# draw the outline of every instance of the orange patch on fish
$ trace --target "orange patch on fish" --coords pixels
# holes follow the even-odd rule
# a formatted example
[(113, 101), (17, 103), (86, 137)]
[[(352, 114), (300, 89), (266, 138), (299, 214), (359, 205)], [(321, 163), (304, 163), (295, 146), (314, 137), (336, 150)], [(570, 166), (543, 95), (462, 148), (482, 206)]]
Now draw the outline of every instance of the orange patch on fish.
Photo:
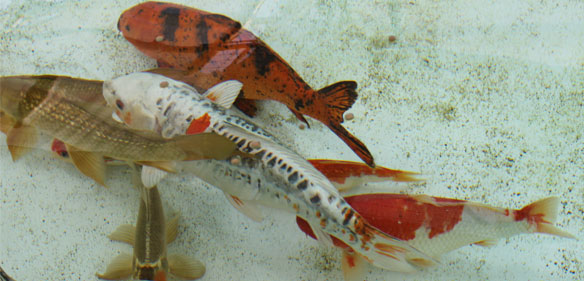
[(204, 115), (192, 121), (186, 132), (186, 135), (189, 135), (202, 133), (209, 127), (210, 123), (210, 117), (208, 113), (205, 113)]

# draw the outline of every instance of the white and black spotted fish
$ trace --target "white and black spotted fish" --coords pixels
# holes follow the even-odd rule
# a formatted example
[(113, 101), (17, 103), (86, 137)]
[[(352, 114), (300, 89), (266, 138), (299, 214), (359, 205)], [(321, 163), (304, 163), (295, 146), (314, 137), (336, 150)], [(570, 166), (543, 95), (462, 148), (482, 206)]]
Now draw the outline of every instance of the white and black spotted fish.
[(116, 107), (116, 113), (123, 122), (135, 129), (155, 131), (167, 139), (176, 136), (212, 132), (225, 136), (238, 145), (240, 151), (256, 156), (261, 163), (263, 173), (270, 182), (271, 189), (259, 191), (266, 193), (261, 195), (262, 199), (271, 200), (274, 205), (284, 203), (298, 215), (308, 221), (317, 234), (319, 241), (332, 244), (329, 234), (340, 239), (373, 264), (390, 270), (406, 272), (415, 270), (412, 264), (431, 263), (431, 258), (413, 248), (403, 241), (387, 235), (369, 224), (344, 200), (329, 180), (302, 157), (282, 144), (272, 135), (251, 122), (230, 113), (229, 108), (239, 93), (242, 85), (236, 81), (227, 81), (215, 86), (202, 95), (198, 94), (195, 89), (185, 84), (160, 75), (149, 73), (135, 73), (105, 82), (103, 91), (106, 101), (112, 106)]

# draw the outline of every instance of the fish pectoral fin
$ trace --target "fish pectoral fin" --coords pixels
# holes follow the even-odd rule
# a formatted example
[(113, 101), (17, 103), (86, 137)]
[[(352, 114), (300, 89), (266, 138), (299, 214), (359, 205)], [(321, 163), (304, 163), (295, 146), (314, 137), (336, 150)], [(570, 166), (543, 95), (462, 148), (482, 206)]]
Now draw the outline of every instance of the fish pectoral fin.
[(177, 215), (170, 220), (171, 221), (166, 222), (166, 243), (169, 244), (173, 242), (176, 238), (178, 235), (178, 224), (180, 216), (178, 215)]
[(303, 114), (289, 107), (288, 107), (290, 111), (294, 114), (297, 119), (306, 124), (307, 128), (310, 128), (310, 125), (306, 119)]
[(224, 194), (230, 204), (236, 209), (246, 216), (254, 221), (259, 222), (263, 221), (263, 216), (259, 207), (255, 204), (245, 200), (243, 200), (235, 196), (231, 195), (227, 193)]
[(233, 104), (241, 91), (243, 85), (241, 82), (234, 80), (229, 80), (224, 82), (223, 82), (216, 85), (207, 90), (203, 95), (203, 96), (217, 104), (222, 107), (226, 109), (230, 108)]
[(2, 111), (0, 111), (0, 132), (5, 133), (3, 134), (8, 134), (8, 131), (13, 128), (16, 124), (17, 122), (15, 119), (4, 112)]
[(347, 281), (360, 281), (365, 280), (365, 271), (367, 268), (367, 263), (360, 255), (353, 251), (343, 250), (342, 265), (341, 263), (344, 280)]
[(154, 167), (148, 166), (143, 166), (142, 169), (141, 175), (141, 179), (143, 184), (146, 188), (150, 188), (156, 186), (161, 180), (165, 178), (168, 174), (167, 172)]
[(107, 187), (104, 180), (105, 176), (106, 165), (103, 156), (93, 152), (89, 152), (80, 150), (68, 144), (65, 144), (70, 157), (77, 169), (85, 175), (93, 179), (97, 182), (103, 186)]
[(224, 160), (233, 154), (237, 149), (237, 145), (225, 137), (214, 133), (201, 133), (192, 135), (177, 137), (176, 143), (178, 147), (185, 151), (187, 155), (185, 161), (211, 159)]
[(12, 157), (12, 160), (15, 161), (19, 159), (28, 152), (35, 146), (37, 142), (38, 136), (36, 129), (33, 127), (24, 125), (18, 121), (12, 128), (10, 128), (6, 134), (7, 136), (6, 141), (7, 145)]
[(204, 264), (199, 260), (182, 255), (173, 254), (168, 256), (169, 272), (173, 275), (180, 278), (184, 279), (189, 280), (197, 279), (203, 276), (206, 270)]
[(330, 247), (334, 247), (334, 244), (331, 236), (327, 233), (322, 230), (319, 226), (315, 226), (315, 225), (309, 222), (309, 224), (315, 235), (317, 240), (318, 241), (324, 245)]
[(119, 226), (116, 230), (109, 235), (108, 236), (111, 240), (126, 243), (133, 246), (134, 244), (135, 234), (136, 230), (134, 226), (129, 224), (124, 224)]
[(120, 280), (129, 278), (133, 274), (132, 262), (133, 256), (126, 253), (122, 253), (115, 258), (107, 267), (106, 272), (103, 274), (96, 273), (96, 276), (101, 279), (110, 280)]

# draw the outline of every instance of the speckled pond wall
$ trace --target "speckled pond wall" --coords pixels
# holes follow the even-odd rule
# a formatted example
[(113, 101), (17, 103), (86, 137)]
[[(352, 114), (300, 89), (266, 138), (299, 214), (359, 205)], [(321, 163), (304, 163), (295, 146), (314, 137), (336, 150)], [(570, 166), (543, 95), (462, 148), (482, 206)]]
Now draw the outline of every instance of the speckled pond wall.
[[(360, 97), (350, 111), (356, 117), (344, 125), (368, 146), (380, 166), (421, 172), (426, 182), (411, 184), (388, 183), (369, 188), (464, 199), (501, 207), (518, 208), (544, 197), (557, 196), (562, 200), (557, 226), (583, 239), (584, 235), (584, 3), (580, 1), (495, 0), (411, 1), (226, 0), (222, 1), (175, 1), (228, 16), (241, 22), (273, 48), (315, 89), (343, 80), (356, 80)], [(94, 273), (101, 272), (116, 254), (132, 251), (129, 246), (111, 242), (106, 236), (122, 223), (134, 223), (138, 206), (136, 190), (132, 188), (131, 172), (125, 167), (109, 168), (107, 190), (81, 175), (71, 164), (55, 159), (49, 151), (50, 138), (44, 137), (34, 151), (13, 164), (5, 146), (0, 147), (0, 265), (17, 280), (97, 280)], [(341, 280), (340, 251), (323, 247), (298, 230), (292, 214), (265, 209), (266, 219), (257, 224), (234, 210), (219, 191), (189, 175), (175, 175), (159, 185), (166, 206), (182, 214), (178, 238), (169, 248), (169, 252), (189, 254), (202, 260), (208, 269), (202, 280)], [(37, 74), (58, 74), (102, 80), (156, 66), (153, 60), (146, 58), (121, 36), (115, 27), (120, 13), (140, 1), (0, 1), (0, 75)], [(370, 266), (367, 280), (584, 280), (584, 247), (582, 241), (542, 235), (523, 235), (504, 240), (489, 248), (469, 246), (444, 255), (440, 264), (413, 274), (397, 274)], [(321, 124), (311, 119), (311, 129), (299, 130), (299, 123), (285, 107), (274, 102), (262, 102), (260, 115), (256, 120), (305, 157), (359, 160), (339, 139)]]

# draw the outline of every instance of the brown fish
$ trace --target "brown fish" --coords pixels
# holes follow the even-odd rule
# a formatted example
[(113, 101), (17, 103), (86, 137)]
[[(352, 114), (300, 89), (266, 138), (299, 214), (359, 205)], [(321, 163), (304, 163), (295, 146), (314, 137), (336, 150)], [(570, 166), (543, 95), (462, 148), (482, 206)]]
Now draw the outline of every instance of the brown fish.
[(255, 100), (274, 100), (284, 104), (295, 114), (297, 118), (308, 124), (303, 115), (307, 115), (322, 122), (346, 143), (364, 162), (373, 167), (374, 163), (373, 157), (365, 145), (342, 126), (344, 112), (352, 106), (357, 97), (356, 89), (358, 85), (353, 81), (342, 81), (315, 91), (274, 51), (266, 44), (249, 31), (242, 29), (240, 23), (227, 17), (172, 3), (146, 2), (135, 6), (125, 11), (118, 20), (118, 28), (127, 40), (142, 52), (158, 61), (159, 66), (167, 68), (150, 71), (183, 81), (203, 91), (223, 81), (230, 80), (238, 80), (244, 85), (236, 106), (245, 112), (253, 116), (255, 106), (251, 102)]
[(199, 278), (205, 273), (205, 267), (200, 261), (181, 255), (173, 255), (167, 256), (167, 244), (175, 240), (178, 230), (178, 216), (166, 224), (161, 199), (157, 187), (147, 188), (141, 186), (140, 204), (136, 226), (128, 225), (122, 225), (108, 237), (113, 240), (128, 243), (134, 247), (133, 256), (124, 253), (115, 258), (107, 268), (105, 274), (96, 274), (98, 278), (109, 280), (117, 280), (126, 279), (131, 276), (135, 280), (143, 280), (166, 281), (167, 272), (183, 279), (191, 280)]
[(0, 78), (0, 90), (1, 130), (7, 134), (7, 144), (14, 160), (18, 159), (24, 152), (35, 146), (37, 129), (66, 143), (72, 160), (80, 171), (103, 185), (105, 167), (104, 156), (149, 165), (167, 171), (172, 171), (172, 161), (194, 160), (211, 158), (224, 159), (235, 150), (235, 145), (224, 137), (213, 134), (205, 134), (178, 138), (167, 140), (146, 132), (134, 131), (111, 119), (112, 109), (108, 108), (102, 94), (102, 81), (98, 81), (59, 76), (46, 75), (44, 76), (16, 76)]

